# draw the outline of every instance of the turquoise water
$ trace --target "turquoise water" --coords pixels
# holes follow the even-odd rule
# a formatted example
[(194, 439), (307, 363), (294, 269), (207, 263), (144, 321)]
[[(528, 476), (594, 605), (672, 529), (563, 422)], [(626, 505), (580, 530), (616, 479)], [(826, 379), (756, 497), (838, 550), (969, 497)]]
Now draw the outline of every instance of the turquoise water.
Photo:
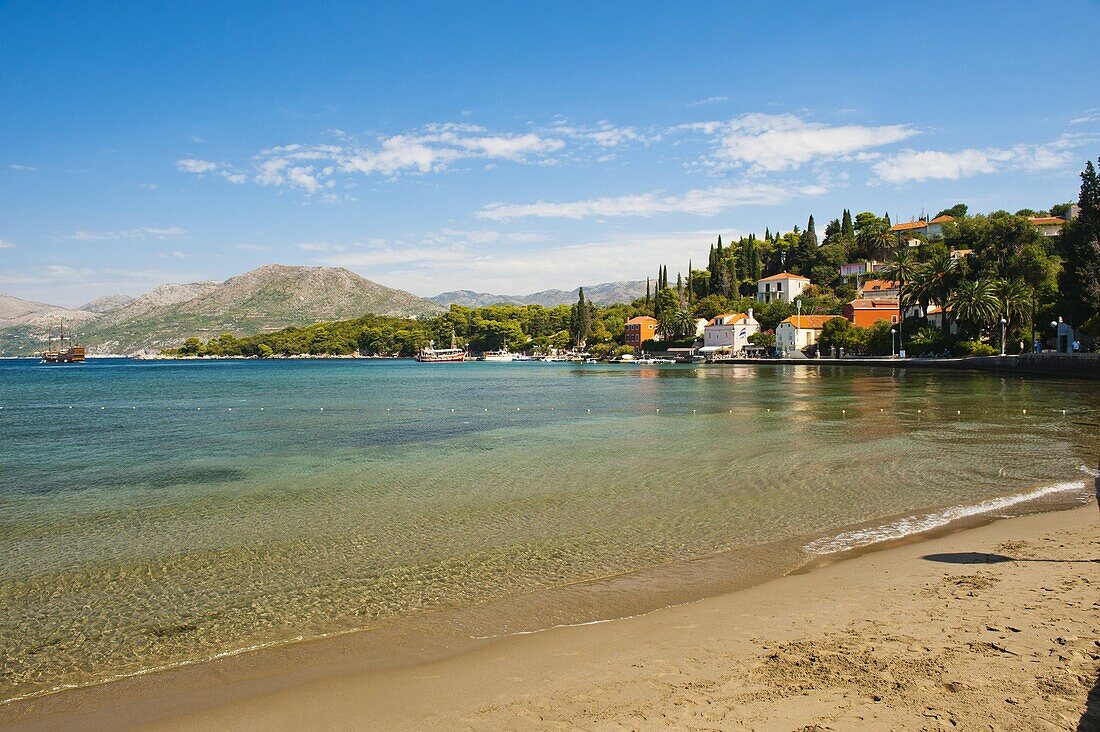
[[(1021, 494), (1041, 501), (1078, 500), (1100, 436), (1100, 393), (1090, 382), (1027, 381), (973, 373), (848, 370), (784, 366), (619, 366), (528, 363), (425, 365), (404, 361), (139, 362), (100, 360), (69, 368), (0, 360), (0, 700), (98, 681), (253, 647), (369, 627), (435, 611), (480, 606), (613, 574), (673, 566), (697, 557), (774, 545), (832, 551), (925, 528), (980, 510), (1003, 511)], [(744, 554), (783, 572), (791, 553)], [(509, 629), (539, 625), (533, 618), (507, 618)]]

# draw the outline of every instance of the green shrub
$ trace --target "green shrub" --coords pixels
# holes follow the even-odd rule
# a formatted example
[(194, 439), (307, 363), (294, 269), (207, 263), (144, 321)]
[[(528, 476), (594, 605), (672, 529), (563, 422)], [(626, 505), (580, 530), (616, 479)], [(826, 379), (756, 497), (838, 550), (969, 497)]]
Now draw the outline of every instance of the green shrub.
[(956, 355), (963, 356), (990, 356), (999, 352), (988, 344), (975, 340), (961, 340), (955, 346), (954, 351)]

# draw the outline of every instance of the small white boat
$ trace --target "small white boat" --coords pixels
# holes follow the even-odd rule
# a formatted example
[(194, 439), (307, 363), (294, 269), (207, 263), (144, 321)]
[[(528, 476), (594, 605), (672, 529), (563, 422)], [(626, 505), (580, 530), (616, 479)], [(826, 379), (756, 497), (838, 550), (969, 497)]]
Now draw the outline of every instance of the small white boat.
[(515, 354), (506, 350), (500, 350), (498, 351), (489, 351), (482, 354), (478, 360), (489, 362), (511, 362), (517, 359)]

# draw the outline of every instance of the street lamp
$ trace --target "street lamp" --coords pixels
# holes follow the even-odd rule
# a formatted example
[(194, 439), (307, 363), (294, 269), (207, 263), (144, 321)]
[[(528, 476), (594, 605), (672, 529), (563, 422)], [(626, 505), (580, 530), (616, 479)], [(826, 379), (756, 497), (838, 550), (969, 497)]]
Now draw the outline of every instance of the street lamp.
[(1006, 356), (1006, 345), (1005, 341), (1006, 337), (1006, 328), (1007, 320), (1003, 316), (1000, 320), (1002, 329), (1001, 344), (1001, 356)]
[(897, 330), (892, 328), (890, 331), (891, 335), (891, 354), (892, 358), (896, 357), (895, 354), (895, 348), (894, 344), (896, 331)]

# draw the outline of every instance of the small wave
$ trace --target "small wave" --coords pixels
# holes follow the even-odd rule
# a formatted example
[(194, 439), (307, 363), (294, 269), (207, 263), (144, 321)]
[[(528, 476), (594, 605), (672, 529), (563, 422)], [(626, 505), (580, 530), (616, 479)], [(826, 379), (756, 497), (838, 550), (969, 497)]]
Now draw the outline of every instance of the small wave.
[(807, 553), (820, 555), (832, 553), (897, 539), (938, 528), (960, 519), (1001, 510), (1019, 504), (1057, 493), (1083, 490), (1086, 484), (1080, 480), (1054, 484), (1023, 493), (989, 500), (975, 504), (951, 507), (938, 512), (910, 516), (885, 525), (854, 530), (816, 540), (807, 544), (803, 548)]

